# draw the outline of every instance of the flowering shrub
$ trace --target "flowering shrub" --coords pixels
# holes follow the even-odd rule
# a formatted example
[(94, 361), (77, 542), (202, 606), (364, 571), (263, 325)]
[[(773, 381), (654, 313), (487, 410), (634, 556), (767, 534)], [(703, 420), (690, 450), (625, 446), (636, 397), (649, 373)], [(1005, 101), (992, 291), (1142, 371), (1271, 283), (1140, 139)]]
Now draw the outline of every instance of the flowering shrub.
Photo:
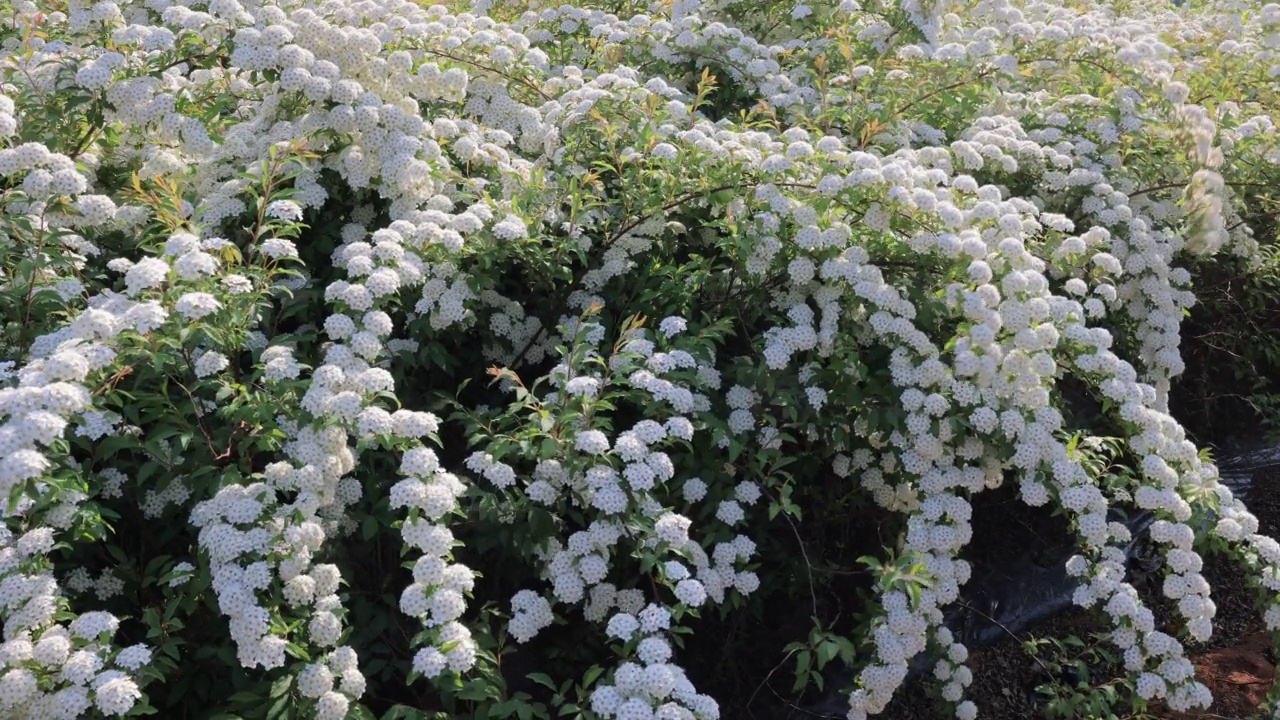
[[(1167, 411), (1172, 379), (1182, 372), (1178, 323), (1194, 299), (1186, 263), (1228, 253), (1251, 263), (1259, 249), (1237, 188), (1274, 186), (1278, 136), (1269, 116), (1280, 66), (1280, 6), (930, 0), (795, 3), (695, 0), (545, 6), (533, 0), (430, 7), (403, 0), (3, 2), (0, 128), (3, 200), (0, 485), (8, 502), (0, 542), (0, 715), (20, 719), (210, 710), (222, 717), (552, 717), (714, 720), (721, 712), (680, 661), (696, 617), (737, 611), (770, 591), (790, 518), (870, 498), (899, 530), (895, 550), (871, 563), (876, 580), (860, 637), (823, 640), (817, 655), (857, 666), (847, 717), (857, 720), (883, 711), (919, 653), (930, 652), (942, 699), (959, 719), (973, 718), (966, 650), (940, 622), (970, 574), (971, 496), (1012, 483), (1026, 504), (1059, 508), (1077, 536), (1077, 604), (1100, 608), (1138, 695), (1181, 711), (1210, 703), (1176, 637), (1156, 630), (1153, 614), (1123, 575), (1124, 525), (1107, 520), (1109, 508), (1150, 509), (1184, 638), (1209, 638), (1214, 614), (1201, 553), (1220, 553), (1249, 569), (1268, 628), (1280, 630), (1280, 553)], [(1105, 417), (1084, 424), (1067, 409), (1068, 386), (1097, 396)], [(1123, 480), (1098, 465), (1094, 437), (1122, 437)], [(533, 685), (517, 690), (502, 666), (524, 655)]]

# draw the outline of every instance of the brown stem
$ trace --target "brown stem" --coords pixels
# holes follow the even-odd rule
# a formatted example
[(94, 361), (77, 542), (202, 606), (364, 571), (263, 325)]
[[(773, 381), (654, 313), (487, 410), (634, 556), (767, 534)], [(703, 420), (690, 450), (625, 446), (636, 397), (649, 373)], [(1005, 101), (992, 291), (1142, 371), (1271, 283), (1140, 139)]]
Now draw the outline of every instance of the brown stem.
[(1173, 183), (1167, 183), (1147, 188), (1130, 193), (1129, 197), (1133, 197), (1163, 190), (1177, 188), (1185, 187), (1186, 182), (1177, 182)]
[(446, 52), (423, 48), (422, 51), (433, 56), (445, 58), (460, 63), (470, 65), (479, 69), (484, 70), (517, 82), (527, 87), (547, 101), (553, 98), (531, 82), (527, 80), (511, 75), (506, 74), (494, 67), (474, 61), (461, 58)]
[(43, 251), (46, 208), (41, 214), (36, 230), (35, 247), (25, 301), (24, 312), (22, 326), (25, 336), (25, 329), (33, 327), (30, 320), (34, 302), (34, 296), (37, 274), (40, 269), (39, 259)]
[[(196, 423), (204, 438), (211, 456), (215, 462), (220, 462), (230, 456), (230, 449), (225, 453), (221, 453), (215, 448), (212, 436), (204, 420), (204, 414), (200, 405), (192, 392), (186, 385), (174, 377), (174, 381), (184, 391), (191, 402), (196, 413)], [(195, 376), (195, 370), (189, 353), (184, 349), (181, 355), (193, 377)]]
[(995, 70), (987, 70), (971, 78), (953, 83), (944, 87), (936, 89), (921, 96), (913, 100), (901, 108), (893, 111), (892, 115), (897, 116), (901, 115), (914, 106), (930, 98), (942, 93), (976, 82), (994, 74)]
[(787, 653), (777, 665), (771, 669), (764, 679), (755, 689), (746, 703), (746, 707), (750, 707), (758, 694), (761, 688), (765, 687), (775, 672), (783, 666), (789, 658), (797, 652), (795, 648)]
[(808, 586), (811, 597), (813, 611), (813, 615), (817, 618), (818, 612), (818, 604), (813, 579), (813, 567), (807, 554), (804, 542), (795, 524), (784, 508), (779, 514), (783, 516), (793, 531), (798, 543), (806, 567), (808, 579)]
[(1228, 227), (1227, 230), (1229, 232), (1252, 220), (1257, 220), (1270, 217), (1274, 217), (1280, 215), (1280, 210), (1254, 215), (1242, 219), (1236, 223)]
[[(978, 615), (997, 626), (1012, 638), (1021, 643), (1023, 641), (1005, 625), (1000, 622), (989, 615), (975, 608), (971, 605), (963, 601), (958, 601), (957, 605)], [(1048, 676), (1053, 677), (1053, 673), (1044, 662), (1040, 660), (1038, 656), (1032, 653), (1032, 658), (1042, 669)]]
[(97, 124), (93, 124), (88, 129), (80, 140), (68, 155), (68, 158), (75, 159), (83, 153), (96, 137), (101, 128)]

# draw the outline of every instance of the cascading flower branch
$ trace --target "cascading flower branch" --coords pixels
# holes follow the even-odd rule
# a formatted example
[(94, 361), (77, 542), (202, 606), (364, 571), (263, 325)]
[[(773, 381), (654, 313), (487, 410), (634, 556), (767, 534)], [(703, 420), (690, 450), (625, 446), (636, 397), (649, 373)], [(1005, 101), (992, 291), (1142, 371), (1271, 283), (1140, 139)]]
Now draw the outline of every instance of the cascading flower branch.
[[(0, 532), (0, 616), (4, 623), (4, 641), (0, 646), (0, 707), (6, 714), (45, 713), (73, 718), (93, 708), (111, 717), (129, 713), (141, 696), (136, 672), (151, 662), (151, 652), (144, 644), (121, 649), (112, 644), (120, 621), (112, 613), (93, 611), (63, 616), (59, 605), (66, 601), (55, 575), (51, 554), (60, 534), (69, 530), (80, 514), (80, 503), (87, 497), (85, 479), (62, 438), (67, 427), (94, 410), (91, 389), (116, 370), (117, 348), (137, 338), (120, 336), (150, 332), (163, 325), (170, 311), (157, 302), (108, 293), (98, 295), (63, 328), (35, 339), (29, 356), (10, 377), (17, 383), (0, 388), (0, 489), (7, 500)], [(18, 212), (21, 230), (54, 244), (71, 231), (109, 223), (117, 209), (109, 197), (86, 193), (89, 183), (70, 158), (33, 142), (0, 150), (0, 162), (6, 181), (25, 188)], [(11, 138), (19, 127), (11, 114), (0, 125)], [(0, 105), (12, 112), (12, 101)], [(80, 250), (93, 247), (82, 241)]]
[[(591, 709), (604, 717), (698, 718), (704, 720), (721, 717), (717, 702), (697, 690), (675, 660), (669, 634), (674, 621), (707, 605), (724, 602), (730, 590), (746, 595), (760, 587), (757, 575), (743, 566), (755, 555), (755, 543), (742, 534), (716, 544), (710, 554), (690, 534), (691, 520), (673, 509), (672, 504), (696, 504), (705, 497), (705, 485), (699, 477), (677, 482), (669, 451), (693, 440), (698, 429), (688, 416), (711, 408), (707, 392), (716, 390), (720, 382), (707, 357), (698, 358), (680, 338), (686, 321), (675, 316), (663, 319), (654, 335), (637, 318), (624, 324), (620, 338), (606, 354), (598, 350), (607, 333), (588, 310), (585, 316), (561, 326), (562, 361), (530, 391), (512, 371), (498, 371), (498, 378), (517, 398), (514, 404), (540, 418), (535, 426), (513, 427), (482, 416), (470, 420), (484, 431), (466, 467), (502, 492), (510, 506), (498, 512), (535, 512), (547, 507), (558, 515), (577, 507), (589, 523), (569, 536), (544, 538), (534, 553), (551, 588), (550, 598), (525, 588), (512, 596), (510, 632), (517, 642), (525, 644), (553, 623), (555, 604), (580, 605), (586, 620), (604, 624), (604, 635), (623, 644), (626, 659), (591, 693)], [(614, 568), (628, 555), (653, 568), (650, 577), (667, 591), (663, 597), (648, 598), (640, 588), (626, 587)], [(610, 438), (616, 401), (633, 393), (649, 404), (643, 419)], [(536, 463), (527, 475), (508, 462), (503, 448), (526, 446), (539, 447)], [(746, 481), (736, 494), (749, 503), (759, 499), (759, 490)], [(732, 527), (743, 515), (719, 512), (720, 521)]]

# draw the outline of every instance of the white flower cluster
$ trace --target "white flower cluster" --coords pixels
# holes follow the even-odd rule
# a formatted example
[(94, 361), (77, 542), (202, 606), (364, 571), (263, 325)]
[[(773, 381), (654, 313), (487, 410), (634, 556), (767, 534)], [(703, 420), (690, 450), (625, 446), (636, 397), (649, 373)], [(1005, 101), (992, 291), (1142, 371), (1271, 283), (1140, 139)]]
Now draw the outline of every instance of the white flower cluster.
[[(603, 517), (569, 538), (568, 546), (549, 550), (547, 567), (557, 600), (574, 604), (589, 594), (588, 616), (602, 619), (612, 603), (613, 586), (605, 582), (614, 545), (624, 535), (619, 522), (638, 511), (653, 523), (655, 540), (681, 554), (689, 553), (696, 567), (697, 580), (684, 566), (674, 562), (670, 567), (681, 570), (670, 578), (693, 606), (701, 605), (708, 592), (720, 601), (725, 590), (737, 583), (736, 561), (749, 559), (755, 548), (746, 538), (741, 538), (743, 553), (716, 553), (714, 563), (688, 535), (690, 520), (664, 509), (655, 499), (654, 492), (674, 477), (674, 467), (668, 454), (658, 448), (664, 441), (693, 439), (693, 425), (686, 417), (674, 414), (662, 421), (643, 419), (611, 441), (601, 430), (579, 430), (573, 448), (588, 458), (600, 458), (580, 473), (570, 473), (557, 459), (540, 462), (526, 491), (532, 500), (551, 505), (568, 490), (574, 503), (591, 507)], [(665, 396), (683, 388), (645, 370), (636, 369), (627, 382), (643, 382)], [(564, 394), (584, 375), (566, 380), (555, 373)], [(650, 368), (654, 357), (662, 358), (646, 339)], [(623, 465), (619, 472), (605, 457), (616, 457)], [(641, 341), (634, 338), (627, 346), (633, 351)], [(744, 574), (742, 584), (754, 589)], [(552, 393), (547, 402), (555, 402), (557, 394)]]
[[(485, 346), (485, 353), (488, 358), (505, 366), (515, 363), (519, 352), (523, 351), (523, 356), (519, 358), (521, 363), (536, 364), (554, 354), (555, 338), (547, 334), (540, 320), (536, 315), (528, 314), (520, 304), (492, 290), (487, 290), (478, 297), (486, 307), (493, 309), (488, 321), (492, 343)], [(460, 280), (455, 280), (455, 284), (465, 286)]]
[(650, 604), (635, 613), (620, 612), (609, 618), (607, 634), (634, 646), (637, 662), (623, 662), (614, 671), (610, 683), (602, 683), (593, 690), (590, 700), (592, 711), (606, 718), (621, 720), (637, 720), (644, 717), (659, 720), (715, 720), (720, 717), (718, 705), (712, 698), (697, 692), (682, 668), (670, 662), (672, 655), (671, 643), (663, 636), (670, 626), (670, 613), (664, 606)]
[[(625, 53), (624, 69), (649, 65), (674, 68), (690, 60), (701, 63), (707, 57), (725, 58), (724, 70), (736, 81), (758, 93), (772, 105), (781, 108), (793, 107), (804, 101), (817, 99), (814, 89), (791, 74), (781, 71), (779, 57), (788, 49), (781, 45), (766, 45), (742, 29), (713, 15), (717, 10), (732, 17), (728, 2), (705, 3), (700, 0), (680, 0), (671, 5), (669, 16), (641, 14), (624, 19), (599, 9), (562, 5), (527, 13), (513, 25), (533, 42), (545, 46), (548, 53), (556, 52), (552, 39), (562, 43), (564, 36), (577, 34), (600, 39), (604, 48), (611, 52)], [(658, 76), (653, 81), (662, 83), (677, 73), (671, 73), (665, 78)], [(661, 157), (671, 151), (655, 148), (656, 155)], [(569, 64), (573, 58), (555, 58)]]
[[(6, 625), (6, 641), (0, 644), (0, 710), (10, 717), (78, 717), (94, 708), (109, 717), (126, 716), (141, 696), (141, 691), (131, 675), (151, 662), (151, 651), (142, 644), (115, 651), (107, 639), (114, 635), (119, 623), (113, 615), (101, 612), (83, 613), (68, 625), (53, 624), (41, 619), (31, 603), (51, 605), (56, 583), (50, 575), (26, 577), (23, 583), (15, 583), (19, 576), (9, 575), (2, 584), (8, 593), (3, 605), (7, 611), (19, 605), (27, 615), (24, 625)], [(31, 539), (25, 536), (18, 541), (20, 546)]]
[[(906, 388), (902, 398), (908, 430), (886, 439), (868, 439), (883, 458), (873, 469), (871, 455), (857, 462), (868, 488), (888, 507), (914, 511), (907, 542), (928, 553), (952, 554), (968, 540), (967, 505), (947, 488), (975, 491), (1000, 484), (1002, 469), (981, 437), (1010, 443), (1015, 452), (1009, 465), (1021, 474), (1024, 498), (1036, 504), (1055, 499), (1074, 515), (1084, 545), (1103, 551), (1082, 600), (1128, 596), (1103, 547), (1122, 538), (1119, 527), (1106, 521), (1107, 500), (1056, 437), (1064, 423), (1049, 403), (1049, 391), (1064, 361), (1074, 363), (1120, 405), (1123, 418), (1140, 426), (1133, 445), (1151, 485), (1139, 488), (1139, 504), (1185, 520), (1185, 502), (1177, 492), (1180, 473), (1169, 474), (1169, 463), (1190, 463), (1197, 484), (1209, 484), (1177, 428), (1161, 411), (1168, 377), (1181, 369), (1176, 354), (1176, 322), (1190, 295), (1170, 288), (1186, 275), (1169, 268), (1168, 261), (1181, 244), (1165, 222), (1177, 218), (1146, 216), (1109, 182), (1133, 192), (1140, 189), (1114, 171), (1104, 145), (1079, 139), (1064, 155), (1063, 132), (1052, 127), (1036, 135), (978, 121), (967, 141), (952, 146), (956, 164), (973, 171), (991, 162), (1009, 171), (1023, 162), (1056, 163), (1065, 185), (1089, 188), (1095, 199), (1085, 209), (1101, 223), (1067, 244), (1051, 269), (1030, 251), (1036, 232), (1071, 230), (1071, 222), (951, 171), (952, 158), (931, 149), (900, 151), (890, 158), (844, 152), (837, 142), (823, 151), (848, 174), (843, 183), (825, 167), (807, 168), (799, 163), (809, 152), (799, 131), (777, 144), (778, 159), (760, 165), (767, 172), (786, 173), (784, 184), (760, 186), (755, 197), (770, 207), (756, 216), (761, 233), (778, 234), (781, 218), (794, 222), (796, 246), (820, 256), (811, 261), (801, 254), (786, 265), (792, 295), (778, 301), (795, 325), (767, 333), (764, 357), (770, 368), (782, 368), (797, 353), (829, 351), (841, 313), (852, 314), (839, 280), (867, 304), (867, 329), (902, 349), (894, 354), (894, 381)], [(954, 365), (944, 364), (926, 336), (911, 325), (916, 311), (886, 281), (865, 250), (834, 233), (827, 247), (821, 224), (837, 225), (777, 187), (804, 185), (820, 178), (819, 187), (834, 194), (853, 188), (884, 188), (894, 207), (918, 217), (933, 216), (945, 232), (916, 233), (910, 240), (920, 252), (965, 259), (973, 285), (947, 295), (973, 328), (959, 337)], [(1193, 636), (1205, 636), (1214, 610), (1197, 578), (1200, 562), (1187, 546), (1188, 533), (1179, 525), (1160, 538), (1174, 546), (1167, 555), (1179, 604)], [(1144, 357), (1153, 385), (1140, 385), (1133, 371), (1108, 352), (1110, 335), (1083, 324), (1116, 300), (1143, 324)], [(1052, 275), (1075, 272), (1073, 259), (1092, 250), (1102, 272), (1125, 277), (1120, 290), (1104, 281), (1084, 306), (1050, 292)], [(1017, 33), (1038, 33), (1052, 42), (1099, 33), (1095, 17), (1072, 26), (1046, 22), (1012, 29)], [(1203, 689), (1172, 670), (1167, 677), (1171, 701), (1185, 707), (1206, 701)], [(730, 427), (735, 433), (753, 428), (752, 399), (729, 392)], [(1221, 214), (1220, 184), (1205, 174), (1192, 181), (1208, 216)], [(1157, 65), (1143, 70), (1176, 106), (1186, 98)], [(882, 700), (897, 685), (897, 668), (863, 677)], [(958, 405), (978, 435), (959, 439), (944, 420)], [(1004, 11), (1003, 16), (983, 17), (988, 27), (1022, 24), (1025, 13)], [(982, 465), (933, 472), (950, 456)], [(956, 25), (951, 34), (976, 48), (983, 40)], [(1254, 532), (1225, 521), (1221, 529), (1239, 540)], [(946, 597), (954, 593), (944, 564), (936, 569)], [(1177, 666), (1180, 649), (1163, 647), (1153, 658), (1172, 653), (1165, 669)], [(884, 229), (887, 215), (868, 213), (866, 223)], [(894, 486), (885, 479), (904, 473), (919, 480)], [(1090, 292), (1082, 280), (1066, 288), (1075, 295)], [(881, 650), (896, 659), (904, 653), (887, 641)], [(783, 246), (766, 240), (757, 247), (774, 254)], [(1202, 155), (1208, 167), (1220, 162), (1211, 148)], [(1059, 343), (1090, 345), (1084, 356)], [(810, 302), (826, 313), (818, 328)], [(1117, 619), (1133, 615), (1117, 600)], [(1207, 250), (1222, 244), (1208, 230)], [(1058, 182), (1053, 169), (1044, 173), (1047, 186)], [(1089, 130), (1107, 138), (1108, 128), (1097, 124)], [(1198, 137), (1212, 136), (1212, 127), (1194, 131)], [(608, 446), (593, 440), (589, 446), (601, 452)], [(968, 575), (956, 565), (955, 581)], [(1049, 126), (1061, 123), (1047, 110)], [(1167, 451), (1154, 451), (1168, 437)], [(917, 638), (907, 651), (923, 647)]]
[[(297, 469), (279, 461), (268, 466), (265, 482), (226, 485), (213, 497), (194, 505), (189, 522), (199, 529), (199, 543), (209, 557), (214, 591), (227, 618), (240, 663), (246, 667), (276, 668), (285, 665), (288, 640), (272, 632), (275, 610), (258, 600), (279, 582), (285, 585), (283, 596), (290, 606), (307, 609), (306, 636), (320, 649), (338, 646), (343, 630), (340, 618), (344, 612), (337, 592), (341, 578), (335, 565), (313, 565), (311, 559), (322, 547), (327, 533), (317, 512), (326, 500), (332, 504), (338, 495), (339, 478), (355, 465), (342, 428), (336, 426), (305, 427), (293, 436), (285, 451), (297, 460)], [(179, 233), (170, 237), (164, 247), (166, 255), (175, 256), (174, 271), (182, 281), (217, 280), (218, 263), (204, 251), (218, 249), (225, 241)], [(209, 292), (184, 292), (176, 299), (175, 310), (190, 320), (199, 320), (222, 307), (222, 302)], [(170, 484), (162, 495), (148, 491), (144, 507), (157, 514), (169, 503), (184, 504), (188, 494), (180, 478)], [(197, 377), (222, 371), (231, 361), (216, 351), (207, 350), (196, 359), (192, 370)], [(279, 353), (263, 353), (264, 376), (272, 377), (271, 363), (283, 360)], [(163, 278), (148, 277), (135, 283), (139, 290), (158, 286)], [(147, 261), (143, 260), (129, 268), (126, 282)], [(284, 378), (296, 373), (277, 368), (275, 377)], [(293, 504), (281, 502), (287, 493), (296, 493)], [(222, 282), (228, 295), (238, 292), (234, 286)], [(350, 488), (341, 496), (352, 501)], [(198, 268), (185, 274), (180, 267)], [(351, 686), (363, 689), (362, 679)], [(333, 701), (318, 702), (317, 708)]]
[[(264, 557), (270, 549), (272, 537), (270, 530), (261, 526), (259, 521), (274, 493), (267, 484), (257, 483), (249, 486), (229, 485), (214, 498), (197, 504), (189, 518), (193, 526), (200, 528), (199, 542), (209, 557), (214, 589), (223, 613), (229, 617), (231, 634), (238, 648), (238, 660), (247, 667), (275, 668), (284, 666), (286, 640), (270, 633), (271, 615), (257, 600), (256, 593), (269, 588), (272, 582), (272, 569), (265, 561), (259, 560), (242, 566), (238, 561), (244, 558)], [(308, 534), (312, 544), (316, 544), (317, 531)], [(337, 591), (336, 577), (329, 591)]]
[(550, 604), (546, 599), (534, 592), (526, 589), (518, 592), (511, 598), (512, 616), (508, 624), (508, 630), (513, 638), (520, 643), (526, 642), (535, 636), (538, 632), (552, 624), (554, 617)]
[(319, 720), (343, 720), (348, 714), (351, 697), (359, 698), (364, 693), (365, 679), (358, 669), (356, 652), (350, 648), (342, 646), (329, 653), (325, 661), (304, 666), (297, 676), (296, 685), (299, 695), (315, 701), (314, 716)]

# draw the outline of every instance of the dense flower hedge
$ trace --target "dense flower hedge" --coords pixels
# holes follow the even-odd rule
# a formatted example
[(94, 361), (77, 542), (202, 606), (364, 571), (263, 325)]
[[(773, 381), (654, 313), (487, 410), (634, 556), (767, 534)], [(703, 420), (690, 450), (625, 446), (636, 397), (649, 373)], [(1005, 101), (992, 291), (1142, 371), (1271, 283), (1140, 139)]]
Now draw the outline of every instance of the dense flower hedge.
[[(858, 670), (847, 717), (881, 713), (920, 652), (930, 652), (942, 702), (961, 720), (974, 718), (965, 649), (940, 622), (968, 578), (972, 495), (1012, 483), (1025, 503), (1058, 507), (1078, 537), (1076, 603), (1102, 609), (1140, 697), (1183, 710), (1210, 703), (1177, 638), (1163, 632), (1123, 571), (1124, 526), (1109, 519), (1109, 508), (1154, 510), (1165, 580), (1185, 638), (1207, 639), (1216, 609), (1201, 571), (1205, 552), (1231, 558), (1250, 572), (1268, 628), (1280, 629), (1280, 544), (1268, 538), (1167, 411), (1171, 380), (1182, 372), (1178, 325), (1193, 299), (1189, 259), (1258, 253), (1239, 188), (1274, 186), (1280, 148), (1271, 118), (1280, 68), (1280, 6), (1246, 3), (907, 1), (629, 0), (571, 5), (503, 0), (453, 8), (396, 0), (3, 1), (0, 73), (0, 314), (0, 487), (8, 501), (0, 537), (0, 717), (27, 718), (207, 713), (209, 717), (593, 717), (623, 720), (713, 720), (721, 711), (680, 665), (695, 617), (744, 611), (790, 561), (771, 541), (795, 518), (870, 498), (893, 520), (898, 542), (874, 561), (873, 601), (857, 636), (830, 647)], [(511, 692), (501, 659), (530, 653), (535, 692)], [(1134, 473), (1106, 475), (1091, 455), (1114, 435)], [(1099, 419), (1072, 413), (1067, 385), (1101, 400)]]

